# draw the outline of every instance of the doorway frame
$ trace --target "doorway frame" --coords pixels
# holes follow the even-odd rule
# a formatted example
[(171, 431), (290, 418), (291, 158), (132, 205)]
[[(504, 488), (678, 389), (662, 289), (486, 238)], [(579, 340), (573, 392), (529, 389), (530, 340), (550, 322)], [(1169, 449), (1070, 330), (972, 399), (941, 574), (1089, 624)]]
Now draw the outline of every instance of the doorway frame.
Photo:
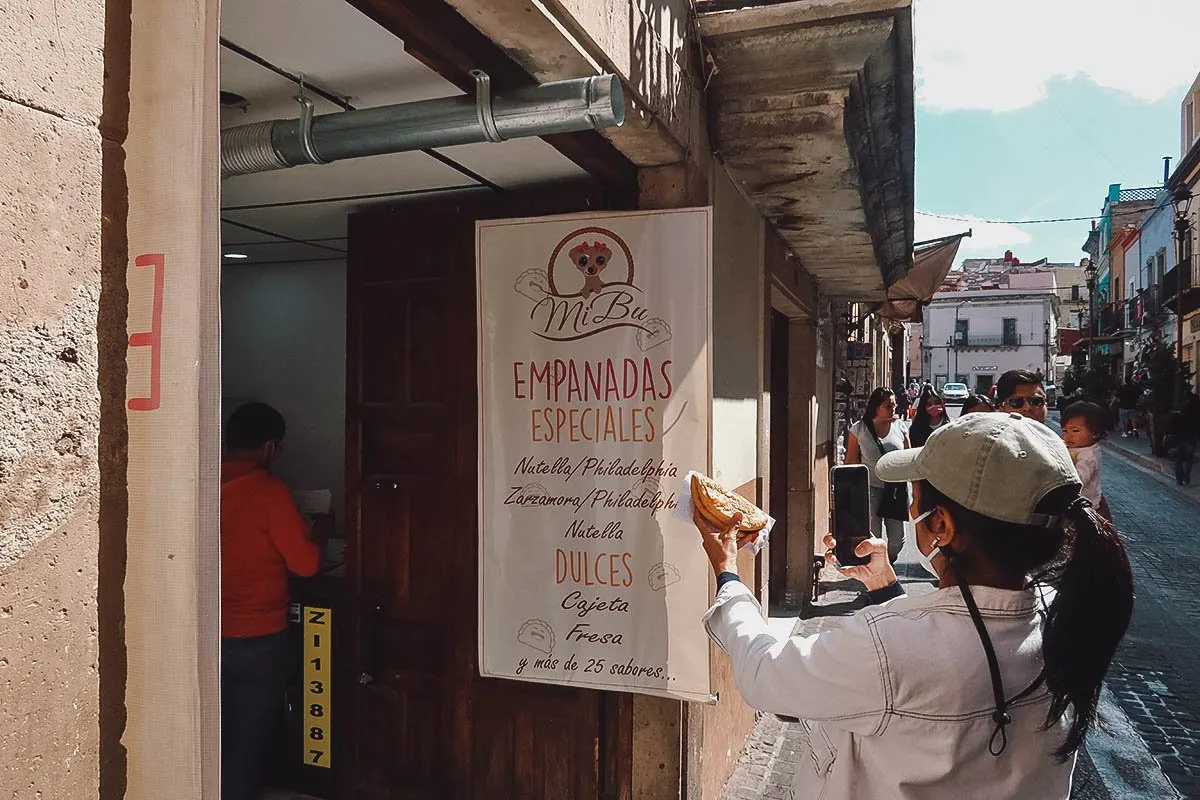
[[(474, 93), (475, 80), (470, 71), (480, 68), (490, 76), (494, 92), (538, 83), (503, 50), (441, 0), (343, 0), (399, 39), (406, 52), (466, 93)], [(587, 173), (589, 177), (566, 183), (568, 187), (590, 180), (598, 185), (598, 192), (612, 201), (603, 205), (614, 210), (638, 209), (641, 171), (597, 131), (586, 131), (540, 137)], [(601, 691), (599, 768), (601, 785), (607, 789), (604, 796), (628, 800), (632, 796), (634, 695)], [(363, 665), (355, 652), (356, 637), (350, 634), (350, 616), (343, 611), (340, 626), (344, 632), (335, 639), (335, 694), (344, 698), (340, 718), (348, 721), (351, 683)], [(335, 757), (345, 764), (360, 732), (340, 722)], [(501, 191), (509, 196), (528, 194), (526, 189), (507, 191), (478, 187), (466, 191), (463, 203)], [(346, 483), (349, 496), (353, 438), (346, 433)], [(337, 795), (345, 797), (350, 785), (348, 770), (340, 770)], [(415, 201), (413, 205), (455, 202), (457, 198), (445, 195), (440, 198)], [(350, 541), (351, 513), (347, 507), (345, 537)], [(351, 353), (347, 352), (347, 377), (351, 376)]]
[[(353, 482), (362, 480), (361, 459), (363, 444), (353, 417), (349, 382), (358, 377), (361, 354), (354, 350), (359, 322), (351, 317), (350, 308), (356, 287), (347, 285), (347, 380), (346, 487), (347, 583), (344, 590), (342, 650), (334, 658), (342, 663), (335, 688), (342, 697), (350, 697), (357, 690), (355, 677), (367, 659), (360, 654), (362, 634), (355, 630), (357, 609), (350, 582), (362, 556), (353, 545), (362, 523), (360, 510), (351, 505), (358, 492)], [(553, 691), (590, 692), (597, 694), (597, 778), (600, 797), (631, 800), (633, 779), (634, 694), (620, 692), (545, 685)], [(637, 209), (637, 194), (586, 181), (567, 187), (513, 191), (508, 198), (509, 211), (500, 216), (486, 209), (479, 219), (579, 212), (581, 195), (588, 194), (587, 205), (616, 211)], [(454, 691), (461, 696), (462, 706), (469, 708), (481, 689), (509, 684), (526, 691), (538, 684), (479, 676), (477, 663), (479, 620), (477, 616), (470, 641), (455, 642), (456, 657), (465, 657), (467, 664), (454, 664), (473, 676)], [(476, 191), (457, 199), (446, 198), (427, 203), (410, 203), (408, 207), (443, 208), (478, 206), (487, 209), (497, 201)], [(459, 727), (455, 732), (454, 752), (469, 769), (465, 793), (470, 794), (469, 777), (474, 768), (470, 732)], [(353, 721), (340, 734), (342, 759), (354, 765), (350, 753), (358, 749), (358, 739), (365, 731)], [(459, 430), (457, 447), (474, 446), (478, 434), (476, 413), (470, 413), (470, 431)], [(340, 797), (353, 797), (353, 770), (344, 770), (340, 777)], [(343, 719), (357, 719), (356, 700), (350, 700), (340, 713)], [(478, 297), (473, 290), (470, 295), (472, 318), (477, 314)], [(392, 210), (385, 207), (364, 213), (385, 215)], [(467, 605), (472, 616), (476, 615), (475, 595)], [(468, 367), (473, 376), (476, 372), (477, 352)], [(462, 710), (457, 704), (446, 709), (451, 716)], [(477, 492), (474, 486), (468, 494), (473, 508)], [(479, 570), (478, 553), (470, 568)], [(476, 530), (472, 529), (470, 546), (474, 546)], [(471, 591), (478, 591), (477, 572)], [(467, 471), (474, 474), (474, 458)], [(478, 526), (477, 513), (472, 518)]]
[[(770, 512), (780, 502), (786, 503), (783, 513), (785, 542), (781, 548), (782, 564), (778, 564), (774, 547), (768, 546), (768, 573), (773, 588), (771, 605), (787, 611), (797, 611), (804, 606), (811, 593), (813, 548), (819, 522), (816, 518), (816, 457), (820, 432), (816, 429), (819, 420), (811, 418), (816, 390), (815, 361), (807, 364), (813, 375), (806, 384), (803, 373), (806, 353), (815, 353), (818, 346), (816, 312), (774, 274), (769, 263), (764, 353), (766, 386), (774, 389), (773, 360), (775, 348), (777, 314), (786, 320), (788, 381), (787, 418), (783, 433), (786, 476), (782, 484), (777, 484), (776, 460), (771, 444), (779, 433), (772, 424), (764, 444)], [(774, 421), (775, 393), (768, 391), (767, 419)], [(776, 496), (776, 486), (785, 487), (786, 499)], [(807, 408), (796, 401), (807, 399)], [(781, 574), (783, 583), (774, 583)]]

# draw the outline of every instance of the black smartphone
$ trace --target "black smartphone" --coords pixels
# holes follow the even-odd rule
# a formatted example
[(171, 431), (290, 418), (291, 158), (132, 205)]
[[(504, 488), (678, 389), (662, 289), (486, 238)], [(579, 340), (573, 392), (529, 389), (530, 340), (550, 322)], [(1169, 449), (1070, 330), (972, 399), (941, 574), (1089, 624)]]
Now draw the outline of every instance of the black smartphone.
[(865, 464), (837, 466), (831, 469), (832, 503), (832, 534), (836, 541), (835, 555), (839, 564), (846, 566), (867, 564), (870, 557), (860, 557), (854, 552), (857, 545), (870, 536), (870, 505), (869, 472)]

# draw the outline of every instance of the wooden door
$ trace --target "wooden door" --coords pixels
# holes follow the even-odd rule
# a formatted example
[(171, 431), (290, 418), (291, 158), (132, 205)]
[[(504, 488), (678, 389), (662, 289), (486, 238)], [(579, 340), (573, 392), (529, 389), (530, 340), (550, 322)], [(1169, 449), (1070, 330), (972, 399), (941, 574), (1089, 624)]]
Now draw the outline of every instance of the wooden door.
[(352, 695), (345, 735), (350, 739), (345, 785), (347, 798), (531, 798), (594, 798), (613, 790), (600, 754), (616, 751), (611, 741), (602, 741), (616, 705), (602, 693), (479, 678), (477, 664), (477, 425), (474, 224), (477, 219), (582, 209), (595, 199), (578, 191), (564, 197), (527, 199), (489, 195), (481, 199), (352, 216), (349, 227), (347, 448), (348, 580), (351, 674), (343, 693)]

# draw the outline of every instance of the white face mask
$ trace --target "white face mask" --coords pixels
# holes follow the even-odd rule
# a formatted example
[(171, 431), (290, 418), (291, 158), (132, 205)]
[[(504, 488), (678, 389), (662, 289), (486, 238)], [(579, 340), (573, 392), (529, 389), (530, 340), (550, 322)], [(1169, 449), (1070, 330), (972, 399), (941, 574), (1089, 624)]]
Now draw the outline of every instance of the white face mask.
[[(921, 552), (919, 546), (917, 548), (919, 564), (932, 576), (936, 578), (940, 578), (940, 574), (936, 571), (931, 559), (940, 553), (940, 548), (936, 546), (938, 541), (935, 537), (934, 546), (928, 554)], [(935, 508), (921, 514), (916, 518), (912, 520), (915, 532), (916, 526), (927, 518), (937, 510), (936, 506)]]

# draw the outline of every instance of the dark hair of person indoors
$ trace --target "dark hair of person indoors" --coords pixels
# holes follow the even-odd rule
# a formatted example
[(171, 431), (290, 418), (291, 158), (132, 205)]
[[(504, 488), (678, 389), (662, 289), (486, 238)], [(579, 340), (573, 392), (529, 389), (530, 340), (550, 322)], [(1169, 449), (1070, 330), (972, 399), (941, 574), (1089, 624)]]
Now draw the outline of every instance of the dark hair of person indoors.
[(1087, 429), (1098, 438), (1104, 438), (1108, 424), (1108, 412), (1100, 406), (1092, 402), (1080, 401), (1069, 405), (1061, 414), (1061, 423), (1064, 427), (1070, 420), (1081, 419)]
[[(1102, 683), (1117, 647), (1130, 622), (1133, 606), (1133, 580), (1128, 559), (1116, 529), (1104, 522), (1087, 502), (1081, 500), (1077, 483), (1053, 488), (1038, 504), (1037, 513), (1063, 517), (1061, 524), (1053, 529), (998, 520), (970, 511), (943, 495), (927, 481), (922, 481), (917, 495), (921, 513), (942, 507), (990, 564), (983, 569), (997, 569), (1019, 583), (1028, 575), (1032, 583), (1050, 586), (1056, 590), (1045, 614), (1043, 636), (1044, 680), (1052, 698), (1045, 723), (1048, 728), (1067, 718), (1070, 726), (1065, 739), (1055, 751), (1055, 757), (1064, 761), (1081, 746), (1089, 728), (1095, 722)], [(952, 569), (970, 571), (980, 557), (971, 547), (959, 553), (945, 549)]]
[(994, 412), (996, 409), (990, 399), (981, 394), (973, 394), (967, 398), (962, 407), (962, 414), (966, 414), (980, 412)]
[(283, 416), (275, 409), (265, 403), (253, 402), (238, 407), (230, 416), (225, 426), (225, 443), (228, 450), (233, 451), (255, 450), (270, 442), (281, 442), (285, 436), (286, 426)]
[(1042, 378), (1039, 374), (1026, 370), (1010, 370), (1002, 374), (996, 383), (996, 401), (999, 405), (1013, 395), (1018, 386), (1027, 385), (1039, 386), (1043, 383)]

